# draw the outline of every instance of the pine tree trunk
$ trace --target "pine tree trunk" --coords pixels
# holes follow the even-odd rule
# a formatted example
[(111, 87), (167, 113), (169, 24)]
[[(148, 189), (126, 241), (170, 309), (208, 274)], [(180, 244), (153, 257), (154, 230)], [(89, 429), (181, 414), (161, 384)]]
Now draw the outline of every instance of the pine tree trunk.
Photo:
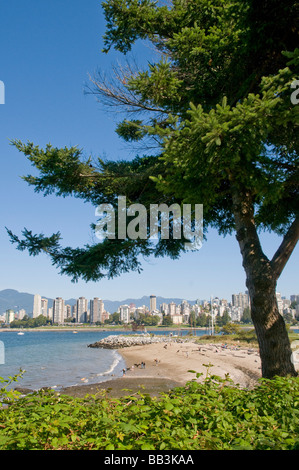
[(276, 295), (276, 282), (273, 282), (261, 269), (260, 274), (255, 276), (247, 275), (246, 283), (249, 293), (251, 304), (251, 314), (258, 340), (262, 367), (262, 376), (265, 378), (272, 378), (275, 376), (285, 376), (289, 375), (293, 376), (297, 375), (292, 362), (291, 357), (292, 352), (284, 320), (278, 310)]
[(253, 206), (250, 193), (237, 191), (233, 195), (234, 213), (237, 233), (236, 237), (239, 243), (243, 261), (243, 266), (246, 273), (246, 285), (248, 289), (251, 305), (251, 314), (259, 345), (262, 368), (262, 377), (267, 378), (272, 378), (275, 376), (296, 376), (297, 374), (291, 359), (292, 353), (288, 336), (283, 317), (279, 314), (276, 296), (276, 289), (277, 277), (270, 260), (265, 255), (262, 250), (255, 226)]

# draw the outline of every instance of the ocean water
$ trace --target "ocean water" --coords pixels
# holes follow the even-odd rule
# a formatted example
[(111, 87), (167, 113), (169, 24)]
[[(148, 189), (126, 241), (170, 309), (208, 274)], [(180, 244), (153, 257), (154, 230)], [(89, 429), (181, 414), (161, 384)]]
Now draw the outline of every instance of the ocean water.
[(25, 330), (23, 335), (18, 335), (18, 331), (0, 332), (0, 339), (4, 353), (4, 357), (0, 363), (0, 377), (6, 378), (18, 374), (21, 369), (26, 371), (22, 377), (9, 388), (24, 387), (36, 390), (42, 387), (50, 387), (58, 390), (62, 387), (75, 385), (97, 383), (120, 376), (125, 364), (121, 356), (114, 350), (107, 350), (95, 348), (88, 348), (88, 345), (109, 336), (110, 332), (79, 331), (75, 334), (71, 331), (29, 331)]
[[(43, 331), (25, 330), (23, 335), (19, 335), (17, 330), (0, 331), (0, 377), (6, 379), (19, 373), (21, 369), (25, 371), (22, 377), (7, 388), (22, 387), (37, 390), (43, 387), (48, 387), (58, 390), (63, 387), (86, 384), (98, 383), (122, 376), (122, 369), (126, 366), (122, 356), (115, 350), (92, 348), (88, 348), (88, 345), (96, 342), (112, 334), (132, 334), (132, 332), (88, 331), (78, 329), (75, 335), (72, 330), (60, 331), (47, 330)], [(157, 330), (152, 333), (163, 335), (169, 335), (171, 331)], [(196, 330), (197, 335), (207, 334), (205, 330)], [(189, 332), (182, 330), (180, 334), (184, 336)]]

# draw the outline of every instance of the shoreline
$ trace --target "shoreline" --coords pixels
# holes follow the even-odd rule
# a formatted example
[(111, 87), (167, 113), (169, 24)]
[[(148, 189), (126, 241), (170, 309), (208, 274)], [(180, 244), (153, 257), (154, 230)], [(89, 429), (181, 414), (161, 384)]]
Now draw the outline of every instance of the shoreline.
[[(213, 343), (213, 337), (207, 342), (198, 342), (198, 336), (192, 338), (185, 336), (172, 338), (168, 335), (167, 341), (155, 342), (144, 344), (139, 343), (132, 345), (127, 343), (125, 347), (116, 343), (113, 348), (118, 352), (126, 367), (125, 375), (121, 376), (112, 374), (107, 375), (103, 381), (89, 384), (84, 383), (68, 386), (61, 386), (56, 392), (74, 397), (83, 398), (87, 395), (103, 394), (108, 391), (110, 397), (116, 398), (138, 392), (147, 393), (153, 396), (157, 396), (161, 393), (165, 393), (178, 386), (183, 386), (190, 380), (202, 381), (206, 378), (207, 374), (219, 376), (224, 379), (228, 375), (232, 382), (242, 388), (254, 388), (261, 377), (261, 362), (257, 346), (251, 346), (237, 341), (225, 343), (225, 335), (222, 343), (218, 342)], [(24, 395), (34, 391), (24, 389)], [(141, 367), (141, 362), (145, 362), (145, 368)], [(196, 379), (196, 373), (201, 373), (200, 377)], [(99, 346), (106, 349), (106, 344)]]
[[(87, 394), (95, 395), (107, 392), (109, 398), (117, 398), (130, 395), (138, 392), (147, 393), (152, 396), (157, 396), (161, 393), (166, 393), (173, 388), (185, 385), (190, 380), (203, 381), (208, 373), (224, 378), (228, 374), (230, 379), (236, 384), (243, 388), (253, 388), (261, 377), (261, 362), (257, 349), (228, 345), (222, 345), (210, 343), (201, 345), (192, 341), (181, 343), (156, 343), (145, 345), (131, 346), (117, 350), (124, 360), (127, 369), (123, 377), (113, 378), (97, 384), (85, 384), (62, 388), (59, 393), (83, 399)], [(195, 373), (187, 372), (191, 370), (202, 374), (197, 380)], [(145, 367), (141, 369), (141, 362), (145, 362)]]
[[(80, 325), (74, 326), (68, 325), (66, 326), (56, 326), (34, 327), (29, 328), (23, 327), (14, 328), (4, 327), (0, 327), (0, 332), (32, 331), (78, 331), (76, 332), (85, 331), (114, 332), (122, 332), (130, 334), (143, 334), (146, 332), (142, 330), (133, 330), (124, 328), (120, 326), (107, 327), (95, 326), (84, 326)], [(192, 330), (201, 331), (207, 331), (207, 327), (200, 327), (192, 328), (187, 326), (181, 327), (174, 325), (171, 327), (164, 326), (160, 327), (155, 326), (147, 327), (147, 330), (154, 331), (164, 331), (168, 332), (187, 331), (192, 332)]]
[[(210, 343), (206, 344), (200, 344), (190, 341), (181, 343), (171, 342), (166, 344), (160, 343), (125, 348), (118, 351), (123, 357), (129, 368), (134, 366), (133, 370), (128, 370), (125, 376), (132, 377), (146, 377), (171, 379), (183, 384), (196, 378), (195, 374), (189, 370), (204, 374), (197, 380), (204, 380), (209, 370), (211, 374), (224, 378), (227, 373), (235, 384), (239, 384), (243, 387), (247, 387), (253, 385), (261, 376), (261, 364), (258, 349), (228, 345), (223, 345)], [(135, 367), (141, 360), (146, 364), (145, 368)]]

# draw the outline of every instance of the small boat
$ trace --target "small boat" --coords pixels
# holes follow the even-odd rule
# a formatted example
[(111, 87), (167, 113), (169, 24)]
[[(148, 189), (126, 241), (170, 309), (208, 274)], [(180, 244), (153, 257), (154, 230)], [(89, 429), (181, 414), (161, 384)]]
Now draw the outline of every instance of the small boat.
[(77, 331), (73, 331), (73, 334), (77, 334), (78, 332)]
[(20, 335), (24, 335), (24, 333), (23, 332), (19, 332), (16, 334)]

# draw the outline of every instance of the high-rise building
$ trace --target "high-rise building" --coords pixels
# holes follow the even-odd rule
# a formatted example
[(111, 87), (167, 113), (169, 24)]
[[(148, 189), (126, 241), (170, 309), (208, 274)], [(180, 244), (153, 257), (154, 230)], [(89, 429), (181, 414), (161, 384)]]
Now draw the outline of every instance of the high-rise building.
[(57, 297), (53, 302), (53, 322), (56, 323), (60, 324), (64, 323), (64, 301), (61, 297)]
[(281, 294), (277, 292), (276, 295), (278, 310), (281, 315), (283, 315), (283, 301), (281, 297)]
[(190, 311), (193, 311), (195, 314), (196, 318), (200, 315), (201, 309), (200, 305), (196, 304), (192, 306), (192, 310)]
[(72, 309), (71, 305), (67, 304), (65, 306), (65, 319), (68, 319), (72, 317)]
[(249, 307), (249, 297), (248, 293), (240, 293), (238, 294), (233, 294), (232, 297), (232, 305), (235, 307), (239, 307), (243, 310), (247, 307)]
[(13, 309), (9, 309), (7, 310), (6, 311), (5, 318), (5, 322), (8, 323), (12, 323), (10, 322), (14, 321), (15, 317), (15, 313)]
[(156, 296), (154, 295), (150, 295), (150, 312), (156, 311)]
[(48, 310), (48, 319), (52, 321), (53, 323), (53, 307), (49, 307)]
[(18, 319), (21, 320), (25, 317), (26, 313), (26, 310), (24, 309), (20, 309), (18, 315)]
[(130, 309), (128, 305), (122, 305), (119, 307), (120, 313), (120, 321), (122, 321), (124, 323), (129, 323), (130, 319)]
[(181, 306), (180, 309), (181, 309), (180, 313), (184, 315), (189, 315), (190, 313), (190, 307), (188, 301), (184, 300), (181, 302)]
[(42, 298), (41, 301), (41, 314), (46, 317), (47, 317), (48, 313), (48, 300), (44, 298)]
[(168, 304), (168, 314), (171, 315), (175, 315), (176, 313), (176, 304), (173, 302), (172, 302)]
[(104, 304), (103, 300), (96, 297), (90, 301), (90, 323), (94, 323), (99, 322), (103, 323), (104, 321), (103, 315), (104, 313)]
[(165, 314), (168, 314), (168, 304), (166, 303), (162, 303), (160, 306), (160, 311)]
[(72, 318), (74, 318), (77, 322), (77, 303), (75, 303), (72, 307)]
[(41, 297), (39, 294), (35, 294), (34, 296), (33, 311), (33, 318), (35, 318), (42, 314), (42, 308)]
[(84, 297), (80, 297), (77, 301), (77, 313), (76, 311), (77, 317), (77, 322), (82, 323), (86, 323), (87, 319), (88, 307), (88, 302), (86, 298)]

